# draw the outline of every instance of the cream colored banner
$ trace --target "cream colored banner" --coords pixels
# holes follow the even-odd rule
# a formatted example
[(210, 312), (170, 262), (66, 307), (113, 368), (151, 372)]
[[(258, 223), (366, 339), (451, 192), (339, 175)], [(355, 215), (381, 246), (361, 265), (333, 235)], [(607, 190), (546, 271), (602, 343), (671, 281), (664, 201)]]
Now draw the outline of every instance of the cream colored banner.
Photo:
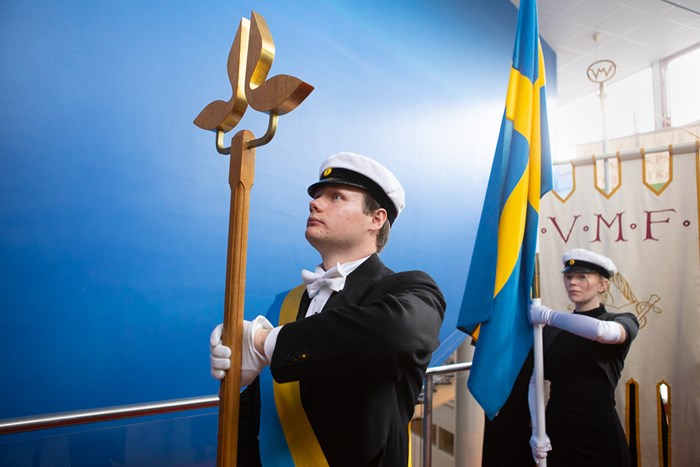
[(607, 174), (602, 161), (584, 165), (567, 165), (558, 181), (572, 187), (568, 192), (549, 192), (542, 201), (540, 218), (540, 259), (543, 303), (554, 309), (572, 309), (563, 288), (560, 259), (564, 251), (578, 247), (589, 249), (611, 257), (618, 267), (619, 275), (615, 277), (606, 301), (607, 311), (635, 313), (641, 323), (640, 333), (631, 348), (616, 394), (618, 413), (627, 430), (628, 436), (637, 432), (638, 439), (629, 440), (636, 448), (637, 466), (698, 466), (700, 455), (700, 302), (699, 180), (700, 174), (697, 143), (694, 152), (674, 155), (673, 151), (625, 160), (613, 159), (608, 163)]

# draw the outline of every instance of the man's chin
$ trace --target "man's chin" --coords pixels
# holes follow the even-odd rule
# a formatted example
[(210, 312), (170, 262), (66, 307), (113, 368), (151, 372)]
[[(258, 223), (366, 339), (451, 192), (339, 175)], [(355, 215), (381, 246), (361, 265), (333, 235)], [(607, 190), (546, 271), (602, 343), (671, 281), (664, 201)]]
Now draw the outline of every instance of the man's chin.
[(308, 243), (315, 247), (317, 244), (321, 242), (321, 237), (320, 237), (318, 232), (312, 227), (308, 227), (305, 231), (305, 237)]

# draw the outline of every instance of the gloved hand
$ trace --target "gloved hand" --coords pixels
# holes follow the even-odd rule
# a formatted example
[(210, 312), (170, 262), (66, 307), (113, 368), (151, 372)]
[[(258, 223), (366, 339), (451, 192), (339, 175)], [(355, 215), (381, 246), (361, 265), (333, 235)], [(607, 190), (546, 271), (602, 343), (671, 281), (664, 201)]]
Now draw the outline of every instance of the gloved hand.
[(543, 324), (550, 325), (552, 317), (554, 312), (549, 308), (545, 306), (541, 305), (537, 305), (531, 304), (528, 310), (528, 317), (531, 324)]
[(222, 345), (222, 334), (223, 324), (220, 324), (215, 327), (210, 336), (210, 360), (211, 374), (215, 379), (222, 380), (226, 374), (225, 372), (230, 368), (231, 349), (229, 347)]
[(533, 459), (537, 465), (541, 460), (546, 458), (548, 451), (552, 450), (551, 442), (548, 436), (546, 434), (544, 442), (538, 442), (536, 434), (533, 434), (530, 439), (530, 445), (532, 453)]
[[(257, 377), (264, 367), (270, 363), (266, 356), (256, 351), (254, 347), (253, 337), (259, 329), (270, 329), (273, 327), (266, 318), (262, 316), (258, 316), (252, 322), (245, 320), (243, 324), (242, 353), (241, 380), (241, 387), (249, 385)], [(211, 374), (215, 379), (222, 380), (230, 366), (231, 349), (221, 343), (223, 324), (218, 324), (210, 335), (210, 358)]]

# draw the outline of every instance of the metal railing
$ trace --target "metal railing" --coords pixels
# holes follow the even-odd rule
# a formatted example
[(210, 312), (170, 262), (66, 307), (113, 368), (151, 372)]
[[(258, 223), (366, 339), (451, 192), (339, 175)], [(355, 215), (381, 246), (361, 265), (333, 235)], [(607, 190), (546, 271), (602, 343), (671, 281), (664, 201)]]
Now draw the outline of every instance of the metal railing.
[(426, 370), (423, 399), (424, 409), (423, 408), (422, 435), (422, 467), (431, 467), (432, 463), (432, 410), (434, 386), (434, 376), (450, 373), (455, 373), (470, 370), (473, 362), (460, 363), (433, 367)]
[[(188, 410), (192, 410), (216, 407), (220, 404), (218, 395), (171, 400), (152, 403), (146, 403), (58, 413), (0, 420), (0, 435), (65, 427), (75, 425), (162, 414)], [(432, 434), (431, 430), (434, 383), (434, 376), (450, 373), (455, 373), (470, 370), (472, 362), (430, 367), (426, 372), (423, 396), (423, 438), (422, 467), (430, 467), (432, 463)]]
[(58, 428), (80, 424), (93, 423), (144, 416), (149, 416), (186, 410), (202, 409), (219, 406), (219, 396), (209, 396), (180, 399), (149, 403), (136, 404), (67, 412), (0, 420), (0, 435), (47, 429)]

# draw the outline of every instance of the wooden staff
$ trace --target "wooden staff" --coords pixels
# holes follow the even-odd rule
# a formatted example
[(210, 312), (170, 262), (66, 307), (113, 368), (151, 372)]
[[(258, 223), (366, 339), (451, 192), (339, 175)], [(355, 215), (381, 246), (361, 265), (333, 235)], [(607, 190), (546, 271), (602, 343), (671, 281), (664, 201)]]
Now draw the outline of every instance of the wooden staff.
[[(211, 102), (200, 113), (194, 122), (200, 128), (216, 132), (217, 152), (230, 155), (229, 181), (231, 194), (222, 343), (232, 349), (231, 368), (221, 384), (217, 460), (217, 467), (235, 466), (237, 459), (238, 422), (240, 398), (241, 367), (249, 209), (251, 191), (254, 179), (255, 148), (268, 143), (276, 133), (278, 116), (291, 112), (314, 90), (312, 86), (292, 76), (279, 75), (266, 79), (274, 58), (274, 42), (264, 18), (253, 11), (249, 22), (245, 17), (241, 21), (228, 57), (227, 69), (232, 88), (232, 97), (226, 102), (219, 100)], [(241, 130), (232, 137), (230, 149), (222, 147), (224, 134), (238, 124), (249, 106), (258, 111), (266, 113), (270, 116), (267, 132), (260, 139), (254, 139), (253, 133), (247, 130)]]
[(253, 134), (246, 129), (235, 134), (231, 142), (229, 181), (231, 192), (227, 255), (224, 313), (222, 342), (233, 350), (232, 354), (231, 369), (221, 383), (219, 418), (218, 422), (219, 438), (217, 453), (217, 466), (236, 466), (238, 430), (238, 417), (240, 405), (241, 357), (241, 349), (243, 328), (249, 210), (251, 189), (254, 181), (255, 148), (247, 148), (247, 141), (253, 140)]

